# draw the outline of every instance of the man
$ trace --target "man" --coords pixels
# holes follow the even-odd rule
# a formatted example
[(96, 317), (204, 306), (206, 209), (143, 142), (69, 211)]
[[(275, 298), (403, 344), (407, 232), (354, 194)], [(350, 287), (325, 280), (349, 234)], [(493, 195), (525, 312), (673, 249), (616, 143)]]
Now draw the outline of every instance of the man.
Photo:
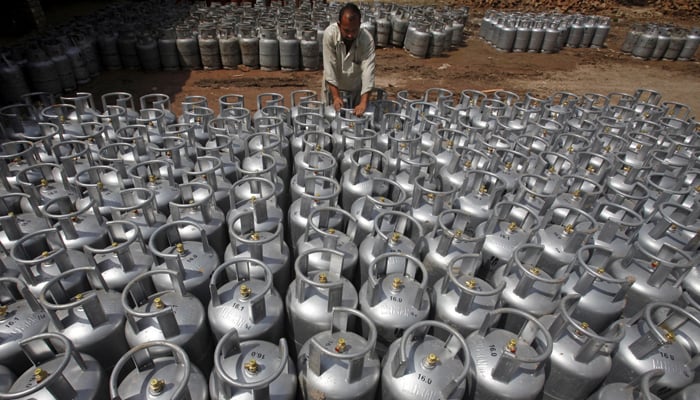
[(345, 91), (351, 94), (354, 106), (354, 114), (361, 117), (366, 111), (370, 93), (374, 86), (375, 60), (375, 45), (371, 34), (365, 30), (360, 28), (361, 20), (361, 13), (358, 7), (352, 3), (348, 3), (341, 8), (337, 24), (331, 24), (325, 29), (323, 37), (324, 87), (324, 93), (330, 93), (329, 100), (337, 112), (344, 106), (340, 91)]

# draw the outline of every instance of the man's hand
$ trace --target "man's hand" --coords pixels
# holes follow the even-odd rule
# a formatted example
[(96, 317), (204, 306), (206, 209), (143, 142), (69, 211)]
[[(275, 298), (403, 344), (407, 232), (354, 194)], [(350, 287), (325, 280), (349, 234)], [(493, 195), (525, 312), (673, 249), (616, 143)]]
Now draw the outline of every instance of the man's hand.
[(336, 112), (340, 111), (344, 104), (342, 98), (334, 96), (333, 105), (334, 108)]
[(354, 112), (355, 116), (360, 117), (363, 115), (366, 110), (366, 103), (361, 102), (361, 103), (357, 105), (354, 109)]

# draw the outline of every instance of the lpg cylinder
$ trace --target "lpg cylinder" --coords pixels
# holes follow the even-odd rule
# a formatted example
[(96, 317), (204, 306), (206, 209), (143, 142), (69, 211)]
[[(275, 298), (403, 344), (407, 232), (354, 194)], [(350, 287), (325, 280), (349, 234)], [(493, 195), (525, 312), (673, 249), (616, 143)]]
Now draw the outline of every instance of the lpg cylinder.
[[(538, 267), (541, 258), (544, 251), (544, 246), (530, 243), (524, 243), (516, 247), (510, 261), (506, 264), (494, 271), (491, 281), (495, 285), (506, 284), (502, 294), (503, 303), (510, 307), (524, 311), (533, 316), (538, 317), (553, 313), (559, 303), (561, 294), (561, 287), (568, 277), (565, 273), (559, 276), (552, 276)], [(510, 314), (505, 322), (507, 327), (511, 327), (521, 321), (511, 319)]]
[(139, 98), (140, 106), (141, 109), (148, 108), (155, 108), (160, 109), (164, 112), (165, 116), (164, 117), (167, 125), (175, 123), (176, 117), (170, 108), (170, 98), (168, 95), (159, 93), (152, 93), (144, 95)]
[[(654, 253), (659, 251), (662, 246), (669, 245), (692, 254), (698, 250), (698, 231), (700, 227), (697, 205), (688, 208), (677, 201), (670, 200), (658, 203), (653, 206), (654, 211), (636, 233), (635, 239), (639, 245), (647, 251)], [(668, 191), (662, 195), (668, 195)]]
[[(552, 338), (546, 327), (534, 317), (523, 311), (509, 308), (499, 308), (488, 315), (479, 329), (468, 336), (466, 342), (473, 367), (469, 373), (467, 399), (494, 400), (506, 398), (514, 400), (538, 399), (545, 385), (545, 363), (552, 353), (553, 345)], [(493, 327), (503, 315), (527, 322), (517, 331)], [(538, 332), (541, 336), (535, 341)]]
[(200, 228), (205, 232), (209, 245), (214, 249), (219, 260), (223, 260), (225, 250), (229, 240), (225, 224), (225, 216), (223, 212), (214, 202), (214, 190), (208, 183), (194, 183), (179, 184), (182, 198), (179, 202), (171, 201), (169, 205), (170, 211), (167, 222), (174, 222), (187, 221), (197, 225), (197, 229), (193, 225), (181, 227), (179, 233), (184, 239), (198, 240)]
[(178, 25), (176, 28), (176, 45), (179, 56), (179, 63), (183, 70), (202, 69), (200, 53), (197, 38), (191, 27), (187, 25)]
[(583, 245), (587, 243), (591, 235), (596, 232), (598, 225), (597, 221), (585, 211), (565, 205), (544, 209), (544, 215), (541, 219), (541, 227), (536, 233), (533, 242), (544, 246), (544, 250), (538, 261), (538, 267), (553, 277), (560, 268), (566, 268), (576, 257), (577, 250)]
[(405, 329), (418, 322), (427, 319), (431, 308), (430, 296), (427, 290), (429, 279), (427, 271), (418, 258), (402, 253), (388, 253), (377, 256), (369, 267), (368, 279), (363, 284), (358, 294), (360, 309), (375, 325), (377, 333), (377, 342), (374, 350), (381, 359), (386, 353), (390, 344), (402, 335)]
[(618, 279), (622, 279), (628, 276), (634, 277), (635, 281), (627, 294), (627, 301), (623, 313), (623, 317), (631, 317), (642, 310), (645, 305), (653, 301), (659, 301), (673, 303), (680, 299), (682, 291), (681, 283), (684, 276), (694, 264), (689, 255), (672, 246), (664, 244), (658, 252), (649, 252), (640, 247), (639, 242), (633, 242), (626, 256), (614, 262), (610, 268), (610, 273)]
[[(305, 185), (305, 189), (301, 196), (290, 205), (288, 211), (288, 241), (292, 244), (292, 248), (296, 251), (296, 247), (297, 241), (293, 238), (299, 238), (304, 234), (310, 213), (314, 208), (323, 207), (332, 207), (337, 206), (339, 197), (341, 193), (341, 186), (335, 179), (321, 176), (312, 176), (306, 178)], [(340, 221), (329, 221), (329, 227), (334, 227), (338, 225)]]
[[(259, 231), (274, 232), (277, 228), (279, 224), (283, 224), (284, 220), (284, 213), (277, 203), (275, 195), (275, 184), (270, 180), (260, 177), (253, 176), (244, 178), (237, 181), (233, 184), (229, 192), (230, 204), (230, 209), (226, 217), (229, 239), (233, 241), (233, 235), (241, 233), (240, 219), (237, 218), (241, 213), (252, 212), (254, 219), (254, 230)], [(233, 220), (239, 220), (237, 224), (233, 224)]]
[(469, 217), (465, 228), (467, 232), (473, 232), (478, 225), (491, 218), (496, 204), (502, 200), (506, 189), (506, 184), (498, 175), (483, 169), (470, 169), (465, 173), (463, 182), (458, 187), (455, 197), (454, 203), (455, 207), (461, 210)]
[[(125, 335), (130, 347), (134, 348), (145, 343), (157, 340), (164, 340), (177, 345), (183, 348), (196, 366), (206, 374), (211, 370), (213, 349), (205, 308), (198, 299), (186, 291), (181, 277), (177, 272), (169, 270), (156, 270), (143, 273), (128, 283), (122, 294), (122, 305), (126, 313)], [(154, 280), (163, 277), (170, 278), (171, 282), (167, 289), (156, 289)], [(152, 350), (150, 354), (157, 354)]]
[(221, 62), (224, 69), (235, 69), (242, 63), (241, 56), (241, 52), (239, 44), (239, 39), (235, 31), (235, 27), (223, 24), (218, 26), (217, 34), (218, 38), (219, 50), (221, 57)]
[(135, 346), (123, 355), (111, 373), (109, 384), (110, 395), (113, 399), (134, 400), (149, 400), (154, 398), (178, 400), (182, 399), (197, 400), (208, 400), (207, 382), (205, 377), (197, 367), (191, 364), (190, 359), (187, 354), (179, 345), (163, 340), (155, 340)]
[[(631, 382), (648, 371), (655, 369), (662, 369), (664, 373), (650, 389), (656, 395), (666, 398), (691, 383), (695, 375), (694, 368), (695, 362), (691, 360), (691, 356), (683, 346), (674, 340), (675, 336), (674, 331), (679, 324), (688, 320), (696, 326), (700, 324), (700, 320), (689, 312), (678, 306), (669, 303), (651, 302), (645, 306), (643, 310), (630, 319), (625, 320), (625, 336), (620, 343), (613, 359), (612, 369), (604, 384), (619, 382), (625, 383)], [(663, 320), (658, 321), (654, 314), (664, 309), (668, 310)]]
[(300, 69), (300, 41), (296, 36), (296, 29), (292, 28), (283, 28), (280, 30), (279, 45), (279, 54), (281, 71), (296, 71)]
[[(342, 275), (353, 282), (356, 275), (359, 257), (359, 252), (355, 241), (357, 221), (351, 214), (344, 210), (336, 207), (320, 207), (311, 211), (304, 234), (297, 242), (297, 254), (301, 254), (307, 250), (315, 248), (321, 248), (337, 250), (343, 253)], [(312, 271), (320, 268), (327, 263), (327, 257), (309, 257), (308, 262)], [(332, 221), (339, 221), (334, 227), (328, 224)]]
[(260, 69), (264, 71), (280, 70), (280, 47), (275, 28), (261, 28), (260, 32), (259, 47)]
[[(63, 242), (60, 234), (56, 228), (49, 228), (30, 233), (20, 239), (10, 253), (13, 260), (19, 265), (20, 277), (27, 285), (34, 296), (38, 297), (41, 291), (48, 281), (71, 268), (89, 266), (90, 262), (82, 251), (68, 249)], [(72, 276), (69, 284), (64, 282), (64, 287), (68, 288), (79, 287), (84, 287), (85, 283), (76, 276)]]
[[(240, 173), (242, 178), (255, 176), (264, 178), (274, 183), (275, 187), (275, 196), (277, 203), (282, 209), (286, 209), (289, 205), (289, 195), (287, 189), (287, 183), (282, 180), (277, 173), (276, 160), (274, 156), (261, 152), (257, 152), (251, 155), (246, 155), (241, 161)], [(250, 193), (242, 187), (235, 187), (236, 191), (236, 196), (240, 198), (250, 198)]]
[(160, 63), (164, 71), (174, 71), (179, 70), (180, 66), (176, 40), (177, 40), (175, 28), (169, 26), (165, 26), (160, 30), (160, 34), (157, 40), (157, 46), (160, 59)]
[(212, 156), (202, 155), (197, 156), (193, 170), (185, 172), (185, 181), (188, 183), (198, 183), (208, 185), (212, 191), (212, 200), (215, 204), (217, 208), (221, 210), (225, 215), (230, 207), (229, 191), (231, 187), (231, 182), (224, 175), (224, 164), (221, 158)]
[(123, 181), (115, 168), (105, 165), (96, 165), (85, 169), (81, 171), (76, 175), (75, 184), (81, 191), (84, 196), (76, 200), (76, 206), (79, 210), (92, 201), (102, 217), (106, 218), (110, 217), (112, 207), (121, 205), (121, 198), (120, 194), (125, 188)]
[(560, 270), (560, 274), (569, 271), (569, 277), (562, 287), (562, 294), (567, 295), (578, 294), (580, 298), (575, 309), (571, 312), (571, 317), (579, 321), (585, 321), (596, 332), (602, 332), (620, 317), (627, 301), (625, 296), (635, 279), (631, 275), (620, 279), (612, 276), (609, 272), (610, 267), (616, 260), (614, 253), (606, 247), (597, 245), (584, 245), (576, 252), (576, 257), (568, 271)]
[[(422, 321), (414, 324), (407, 329), (402, 336), (393, 342), (390, 346), (382, 366), (381, 389), (382, 399), (388, 400), (399, 399), (409, 399), (424, 400), (437, 398), (448, 400), (461, 400), (466, 392), (466, 380), (470, 366), (469, 350), (465, 341), (455, 329), (443, 323), (435, 321)], [(447, 336), (444, 340), (439, 336)]]
[(161, 68), (161, 60), (160, 58), (158, 42), (152, 33), (148, 32), (142, 32), (142, 34), (138, 36), (136, 43), (136, 50), (140, 65), (142, 70), (147, 71), (159, 71)]
[(482, 252), (484, 262), (478, 276), (489, 276), (497, 268), (510, 260), (514, 250), (518, 245), (529, 242), (540, 226), (539, 217), (530, 208), (509, 201), (502, 201), (495, 205), (493, 215), (486, 221), (477, 226), (474, 235), (478, 237), (485, 236)]
[[(220, 260), (215, 251), (210, 245), (205, 228), (190, 220), (180, 220), (167, 223), (156, 230), (149, 241), (149, 248), (154, 258), (153, 270), (169, 270), (179, 274), (179, 278), (189, 293), (193, 293), (204, 305), (210, 301), (209, 281), (212, 273), (219, 264)], [(170, 287), (167, 275), (154, 276), (153, 281), (159, 291), (166, 287)]]
[[(49, 222), (39, 208), (38, 204), (34, 200), (29, 194), (13, 192), (9, 192), (0, 195), (0, 243), (9, 252), (19, 240), (26, 235), (40, 230), (49, 228)], [(30, 207), (30, 212), (23, 212), (19, 206), (20, 200), (24, 200)]]
[(66, 337), (58, 333), (42, 333), (20, 341), (20, 345), (26, 356), (34, 366), (20, 374), (8, 391), (0, 394), (0, 398), (24, 400), (45, 399), (108, 400), (105, 371), (92, 356), (78, 352), (72, 342)]
[(461, 254), (451, 260), (447, 267), (445, 275), (434, 284), (434, 301), (435, 319), (445, 323), (458, 331), (461, 336), (466, 337), (481, 326), (489, 312), (499, 307), (501, 293), (505, 287), (505, 282), (496, 287), (474, 275), (481, 265), (481, 257), (477, 254)]
[(170, 215), (170, 209), (169, 204), (172, 202), (179, 202), (181, 198), (181, 192), (179, 186), (176, 184), (172, 165), (165, 160), (147, 160), (132, 166), (127, 170), (129, 176), (133, 179), (135, 187), (154, 191), (154, 199), (158, 211), (166, 216)]
[(308, 177), (313, 176), (323, 176), (331, 178), (335, 178), (336, 174), (337, 161), (332, 154), (324, 150), (318, 151), (313, 150), (311, 151), (301, 151), (296, 154), (295, 159), (299, 163), (295, 163), (295, 174), (292, 176), (289, 184), (292, 202), (298, 199), (300, 195), (305, 189), (305, 182)]
[(219, 46), (220, 46), (219, 40), (217, 36), (216, 27), (214, 24), (206, 23), (200, 23), (199, 28), (199, 33), (197, 37), (200, 56), (203, 67), (206, 70), (217, 69), (221, 69), (222, 65)]
[(107, 245), (107, 232), (104, 219), (99, 213), (98, 207), (92, 200), (80, 209), (76, 209), (70, 197), (66, 196), (51, 200), (45, 204), (45, 208), (42, 211), (46, 217), (56, 221), (56, 226), (64, 244), (67, 248), (81, 250), (85, 245), (98, 246), (103, 246)]
[[(371, 320), (359, 311), (341, 307), (334, 307), (331, 313), (331, 328), (311, 337), (302, 347), (297, 360), (298, 376), (301, 395), (304, 400), (324, 399), (371, 400), (375, 399), (380, 377), (380, 362), (374, 350), (377, 336), (377, 332)], [(360, 324), (364, 329), (355, 327)]]
[[(651, 388), (660, 377), (664, 375), (664, 371), (660, 369), (654, 369), (644, 373), (628, 383), (612, 383), (601, 386), (598, 390), (589, 397), (588, 400), (661, 400), (659, 397), (652, 393)], [(673, 400), (681, 400), (674, 397)], [(692, 387), (692, 384), (687, 387)]]
[(278, 345), (264, 340), (242, 340), (234, 328), (221, 338), (215, 349), (215, 368), (209, 378), (209, 391), (212, 399), (250, 400), (265, 399), (294, 400), (297, 393), (297, 386), (296, 369), (292, 360), (289, 355), (285, 338), (280, 340)]
[[(118, 360), (129, 347), (126, 341), (124, 329), (125, 325), (124, 311), (121, 306), (121, 294), (107, 286), (99, 271), (93, 267), (77, 267), (63, 273), (48, 282), (43, 288), (39, 298), (42, 305), (47, 311), (50, 321), (49, 331), (61, 333), (71, 341), (77, 350), (95, 357), (105, 370), (110, 372)], [(79, 277), (89, 283), (87, 290), (83, 288), (73, 288), (69, 291), (64, 287), (63, 280), (71, 282), (71, 275)]]
[(0, 335), (4, 338), (0, 343), (0, 355), (3, 365), (11, 369), (15, 374), (19, 374), (28, 369), (31, 365), (24, 355), (20, 342), (24, 340), (46, 331), (48, 327), (49, 320), (44, 309), (30, 291), (26, 283), (16, 278), (4, 276), (0, 278), (0, 296), (2, 296), (2, 304), (0, 308)]
[(241, 56), (242, 64), (249, 68), (258, 69), (260, 68), (260, 57), (259, 42), (260, 40), (256, 33), (256, 28), (250, 25), (244, 24), (239, 25), (239, 44), (241, 52)]
[(408, 203), (408, 212), (417, 220), (421, 222), (426, 232), (433, 230), (438, 225), (438, 217), (443, 210), (452, 208), (454, 195), (457, 189), (445, 182), (438, 176), (431, 172), (430, 174), (416, 177), (412, 189), (412, 196)]
[(321, 59), (319, 49), (319, 43), (317, 39), (317, 31), (310, 29), (304, 31), (303, 29), (300, 43), (301, 63), (301, 69), (308, 71), (314, 71), (319, 69), (321, 65)]
[(591, 238), (591, 243), (597, 245), (606, 247), (612, 251), (615, 257), (621, 258), (625, 256), (629, 250), (630, 243), (635, 236), (638, 229), (643, 225), (644, 221), (641, 215), (629, 208), (606, 200), (598, 201), (598, 205), (592, 213), (599, 223), (600, 228)]
[(356, 245), (359, 246), (364, 238), (372, 234), (373, 230), (374, 221), (381, 212), (392, 210), (400, 211), (404, 209), (406, 198), (406, 192), (393, 180), (387, 178), (375, 177), (371, 183), (372, 187), (369, 193), (355, 200), (350, 207), (350, 212), (357, 221), (357, 225), (354, 240)]
[[(350, 281), (341, 275), (345, 255), (340, 251), (322, 248), (313, 248), (300, 253), (295, 262), (295, 280), (290, 284), (285, 303), (289, 330), (288, 335), (294, 344), (294, 354), (298, 354), (304, 344), (313, 336), (330, 328), (331, 324), (331, 313), (334, 307), (341, 307), (356, 309), (358, 305), (358, 297), (357, 292)], [(327, 261), (323, 264), (314, 266), (309, 262), (315, 258)]]
[(136, 230), (126, 230), (126, 239), (129, 240), (137, 235), (143, 243), (147, 243), (155, 230), (166, 223), (166, 217), (157, 210), (157, 206), (155, 202), (155, 191), (145, 188), (133, 188), (120, 191), (121, 204), (117, 206), (113, 206), (111, 212), (111, 217), (113, 221), (120, 221), (132, 223), (136, 226)]
[(686, 35), (686, 39), (683, 47), (678, 57), (678, 61), (685, 61), (693, 59), (695, 54), (697, 50), (700, 45), (700, 28), (694, 28)]
[[(282, 223), (280, 223), (271, 231), (260, 231), (256, 230), (253, 211), (247, 211), (236, 215), (231, 222), (231, 226), (239, 227), (240, 231), (231, 231), (231, 243), (225, 250), (224, 260), (228, 261), (236, 257), (250, 257), (263, 262), (269, 267), (272, 272), (275, 289), (284, 296), (291, 280), (291, 270), (290, 251), (288, 245), (284, 240)], [(257, 277), (262, 276), (256, 272)]]
[(372, 180), (375, 178), (383, 178), (388, 177), (389, 170), (388, 159), (386, 155), (379, 151), (372, 148), (355, 148), (350, 155), (350, 166), (342, 172), (341, 181), (342, 190), (341, 205), (347, 210), (351, 207), (355, 200), (368, 194), (372, 188)]
[[(198, 143), (195, 144), (197, 157), (213, 157), (221, 161), (221, 168), (220, 170), (221, 176), (227, 179), (229, 183), (237, 181), (239, 177), (240, 162), (238, 157), (237, 152), (241, 155), (243, 154), (243, 142), (234, 137), (223, 134), (216, 133), (216, 128), (212, 129), (212, 122), (217, 119), (212, 119), (209, 123), (209, 139), (206, 144), (202, 145)], [(230, 204), (226, 204), (226, 207), (221, 206), (222, 210), (224, 209), (228, 210)], [(227, 125), (229, 120), (225, 120)]]
[(437, 226), (426, 237), (422, 261), (428, 273), (428, 281), (431, 288), (438, 280), (444, 276), (451, 261), (462, 254), (479, 254), (483, 245), (484, 237), (475, 236), (473, 230), (469, 228), (470, 216), (462, 210), (446, 209), (439, 213)]
[(586, 399), (602, 382), (611, 370), (612, 362), (610, 349), (615, 347), (621, 341), (625, 334), (623, 323), (616, 323), (602, 335), (598, 331), (591, 329), (587, 322), (575, 319), (570, 315), (577, 306), (580, 299), (580, 295), (570, 295), (562, 299), (557, 310), (554, 314), (541, 317), (540, 321), (548, 330), (553, 340), (553, 350), (548, 362), (548, 371), (543, 392), (543, 399), (552, 400), (566, 399), (577, 400)]
[(284, 313), (283, 299), (273, 287), (272, 270), (262, 261), (247, 257), (234, 257), (218, 266), (214, 271), (209, 282), (209, 288), (211, 299), (208, 305), (208, 319), (213, 334), (219, 340), (228, 332), (235, 328), (241, 340), (257, 340), (278, 341), (283, 335)]
[(106, 288), (121, 292), (127, 283), (138, 275), (150, 269), (153, 264), (153, 259), (139, 228), (135, 223), (127, 220), (106, 221), (108, 233), (108, 240), (110, 244), (104, 247), (93, 247), (88, 245), (84, 246), (84, 251), (90, 262), (97, 270), (106, 284)]

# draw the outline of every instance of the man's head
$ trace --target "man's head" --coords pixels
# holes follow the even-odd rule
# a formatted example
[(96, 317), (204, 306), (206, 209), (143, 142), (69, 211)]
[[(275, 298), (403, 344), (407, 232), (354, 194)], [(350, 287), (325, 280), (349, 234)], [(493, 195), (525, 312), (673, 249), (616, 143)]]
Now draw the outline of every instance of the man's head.
[(346, 45), (351, 45), (360, 33), (361, 13), (358, 7), (352, 3), (346, 3), (340, 10), (338, 23), (340, 30), (341, 36)]

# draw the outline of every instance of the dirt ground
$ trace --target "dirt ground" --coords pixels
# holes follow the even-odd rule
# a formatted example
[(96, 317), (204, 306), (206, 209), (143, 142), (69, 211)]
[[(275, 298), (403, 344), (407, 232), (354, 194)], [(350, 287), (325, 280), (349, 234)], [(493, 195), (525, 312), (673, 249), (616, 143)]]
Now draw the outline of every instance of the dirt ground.
[[(653, 89), (661, 93), (665, 101), (674, 101), (688, 104), (696, 115), (700, 115), (700, 50), (693, 61), (643, 61), (619, 52), (620, 47), (631, 25), (636, 22), (670, 23), (687, 28), (700, 25), (700, 15), (665, 15), (651, 7), (633, 7), (622, 6), (599, 13), (613, 17), (612, 28), (604, 49), (583, 48), (579, 49), (566, 48), (555, 54), (508, 53), (500, 52), (478, 37), (478, 26), (485, 10), (472, 9), (465, 45), (438, 58), (419, 59), (411, 57), (405, 50), (397, 48), (377, 49), (377, 65), (376, 84), (393, 96), (399, 91), (406, 89), (418, 97), (425, 89), (438, 87), (451, 90), (457, 95), (464, 89), (503, 89), (522, 94), (530, 91), (538, 96), (548, 96), (558, 91), (567, 91), (579, 95), (590, 93), (608, 94), (614, 92), (632, 93), (639, 88)], [(179, 112), (179, 104), (187, 95), (202, 95), (208, 98), (210, 107), (218, 112), (218, 97), (227, 94), (243, 94), (246, 99), (246, 108), (256, 110), (256, 96), (261, 93), (279, 93), (284, 95), (288, 106), (290, 92), (301, 89), (320, 90), (322, 72), (276, 72), (231, 70), (159, 72), (123, 71), (105, 71), (96, 79), (79, 89), (93, 93), (98, 101), (102, 93), (113, 91), (124, 91), (132, 93), (136, 99), (143, 94), (159, 92), (170, 95), (174, 111)]]

